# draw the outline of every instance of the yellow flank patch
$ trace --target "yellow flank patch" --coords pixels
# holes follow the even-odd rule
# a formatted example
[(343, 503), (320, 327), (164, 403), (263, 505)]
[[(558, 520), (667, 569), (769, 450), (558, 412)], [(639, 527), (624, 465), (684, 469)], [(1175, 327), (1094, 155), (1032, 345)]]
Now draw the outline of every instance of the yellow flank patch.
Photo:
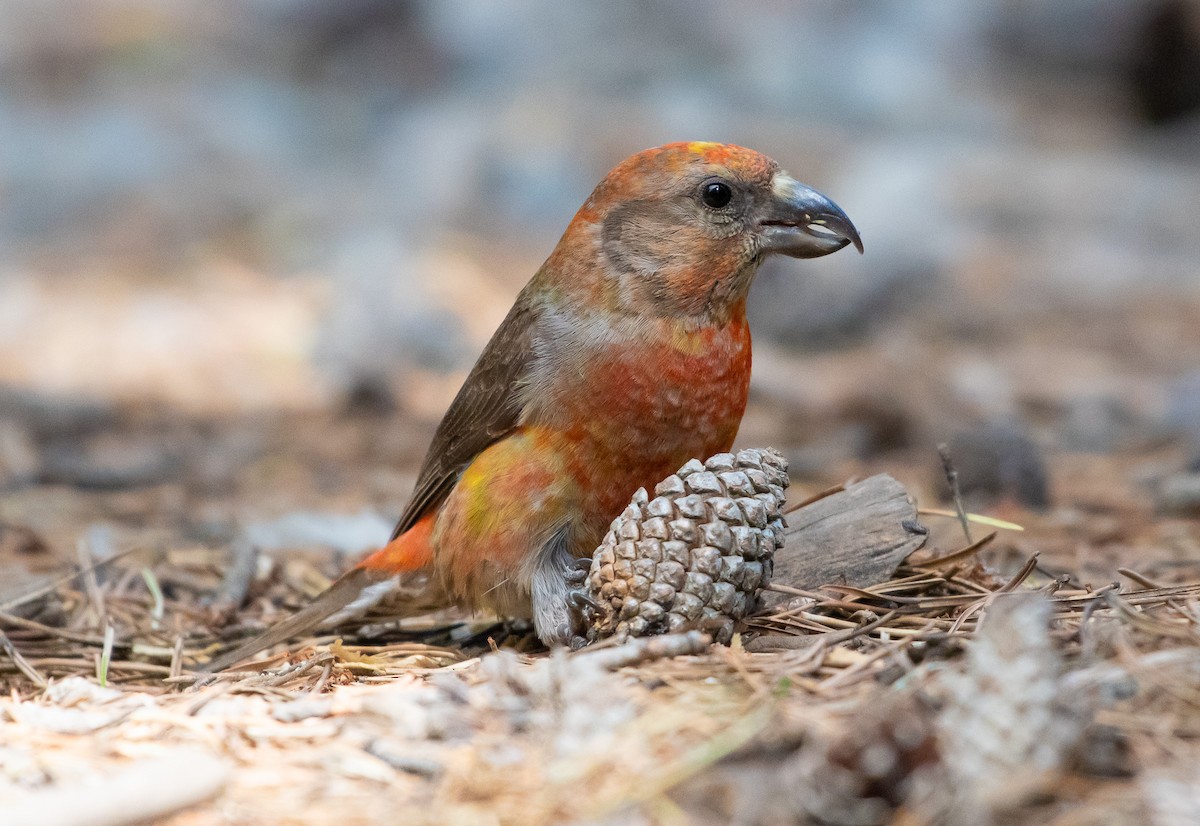
[(478, 460), (464, 471), (458, 484), (465, 505), (466, 527), (472, 535), (478, 535), (488, 529), (490, 507), (487, 498), (487, 487), (488, 473)]
[(530, 428), (500, 441), (483, 451), (461, 475), (456, 492), (464, 518), (464, 528), (474, 539), (511, 530), (513, 523), (540, 522), (539, 511), (559, 511), (563, 505), (561, 498), (566, 481), (551, 434), (539, 428)]

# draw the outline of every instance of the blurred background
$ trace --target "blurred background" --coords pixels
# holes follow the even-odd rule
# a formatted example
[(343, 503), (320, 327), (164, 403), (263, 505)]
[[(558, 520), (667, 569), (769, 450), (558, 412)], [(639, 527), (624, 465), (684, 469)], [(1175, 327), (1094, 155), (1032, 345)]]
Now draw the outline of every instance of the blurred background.
[[(0, 3), (0, 524), (0, 552), (68, 557), (82, 531), (103, 528), (123, 542), (223, 541), (249, 523), (267, 527), (262, 544), (305, 542), (327, 527), (347, 553), (382, 540), (407, 496), (430, 433), (478, 352), (594, 184), (623, 156), (662, 142), (697, 139), (736, 142), (762, 151), (841, 204), (862, 231), (867, 255), (769, 263), (753, 291), (754, 396), (738, 443), (786, 448), (799, 486), (817, 488), (887, 469), (928, 502), (947, 496), (935, 445), (948, 441), (970, 500), (1001, 511), (1058, 507), (1060, 516), (1116, 509), (1185, 517), (1200, 511), (1200, 9), (1194, 0), (924, 0), (561, 3), (554, 0), (342, 0), (8, 0)], [(324, 512), (302, 540), (285, 538), (284, 518)], [(1180, 553), (1200, 554), (1194, 529), (1177, 529)]]

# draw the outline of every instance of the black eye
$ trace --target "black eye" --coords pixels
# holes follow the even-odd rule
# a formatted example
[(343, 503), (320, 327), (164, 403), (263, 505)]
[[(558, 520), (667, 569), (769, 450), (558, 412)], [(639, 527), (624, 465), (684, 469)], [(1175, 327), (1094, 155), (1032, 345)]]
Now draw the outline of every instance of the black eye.
[(726, 183), (718, 181), (704, 183), (701, 192), (701, 199), (706, 206), (715, 209), (720, 209), (728, 205), (733, 195), (731, 187)]

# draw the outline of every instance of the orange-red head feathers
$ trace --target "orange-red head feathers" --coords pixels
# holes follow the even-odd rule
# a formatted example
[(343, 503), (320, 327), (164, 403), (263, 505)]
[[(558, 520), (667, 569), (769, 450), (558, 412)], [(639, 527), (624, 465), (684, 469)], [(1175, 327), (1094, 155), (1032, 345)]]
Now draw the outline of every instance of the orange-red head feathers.
[(852, 243), (861, 249), (857, 231), (835, 203), (791, 178), (769, 157), (735, 145), (701, 142), (680, 142), (645, 150), (618, 164), (594, 190), (569, 227), (541, 275), (551, 288), (580, 294), (610, 310), (651, 315), (720, 317), (743, 300), (761, 256), (776, 252), (801, 258), (827, 254)]

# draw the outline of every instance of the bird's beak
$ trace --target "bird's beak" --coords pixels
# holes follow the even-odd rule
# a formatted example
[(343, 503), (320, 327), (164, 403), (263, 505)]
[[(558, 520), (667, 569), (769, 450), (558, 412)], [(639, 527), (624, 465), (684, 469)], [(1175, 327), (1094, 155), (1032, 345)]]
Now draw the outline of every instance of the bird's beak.
[(763, 252), (783, 254), (795, 258), (815, 258), (835, 252), (852, 243), (862, 254), (863, 246), (858, 231), (843, 210), (824, 195), (800, 183), (781, 171), (775, 175), (772, 188), (773, 195), (760, 222)]

